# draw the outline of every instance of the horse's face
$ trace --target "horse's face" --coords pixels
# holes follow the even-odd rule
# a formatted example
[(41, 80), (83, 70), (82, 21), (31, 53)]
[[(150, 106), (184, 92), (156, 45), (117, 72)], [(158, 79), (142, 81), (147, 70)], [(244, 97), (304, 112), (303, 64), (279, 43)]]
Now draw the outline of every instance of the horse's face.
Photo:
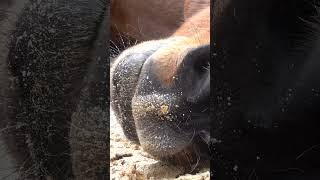
[(187, 37), (174, 37), (168, 39), (145, 42), (123, 52), (117, 59), (112, 70), (112, 92), (113, 106), (119, 118), (122, 118), (121, 124), (128, 138), (140, 143), (144, 149), (151, 154), (159, 158), (166, 158), (175, 157), (188, 158), (185, 153), (193, 153), (197, 150), (207, 147), (206, 142), (209, 138), (209, 102), (210, 80), (209, 59), (210, 49), (209, 45), (200, 45)]

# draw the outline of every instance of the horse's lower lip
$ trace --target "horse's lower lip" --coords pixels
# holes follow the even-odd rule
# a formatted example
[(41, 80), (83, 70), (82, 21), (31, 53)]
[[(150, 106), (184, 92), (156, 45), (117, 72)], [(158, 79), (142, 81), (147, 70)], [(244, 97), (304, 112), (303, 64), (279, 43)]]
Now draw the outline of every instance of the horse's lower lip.
[(201, 151), (198, 151), (199, 155), (205, 159), (209, 159), (211, 157), (210, 150), (212, 142), (210, 135), (210, 131), (202, 130), (204, 131), (199, 131), (196, 135), (193, 140), (193, 145), (194, 145)]

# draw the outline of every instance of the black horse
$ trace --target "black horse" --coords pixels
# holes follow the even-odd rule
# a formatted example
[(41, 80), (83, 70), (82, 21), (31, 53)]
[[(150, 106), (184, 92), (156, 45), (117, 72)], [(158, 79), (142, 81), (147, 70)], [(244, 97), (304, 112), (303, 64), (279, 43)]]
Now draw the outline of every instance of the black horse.
[(213, 146), (213, 160), (212, 175), (218, 179), (302, 179), (307, 180), (320, 178), (320, 156), (319, 152), (320, 136), (319, 130), (320, 126), (319, 96), (320, 88), (320, 46), (319, 1), (291, 0), (246, 0), (242, 1), (228, 0), (218, 0), (213, 3), (212, 36), (212, 92), (211, 117), (212, 123), (210, 136), (216, 140)]
[(108, 22), (109, 2), (102, 0), (77, 0), (35, 1), (6, 0), (0, 2), (1, 42), (0, 68), (1, 78), (0, 83), (1, 91), (0, 108), (1, 124), (2, 128), (1, 135), (15, 164), (13, 170), (18, 179), (68, 179), (72, 178), (81, 179), (107, 179), (108, 147), (109, 108), (108, 89), (109, 82), (108, 49), (107, 43), (108, 39)]

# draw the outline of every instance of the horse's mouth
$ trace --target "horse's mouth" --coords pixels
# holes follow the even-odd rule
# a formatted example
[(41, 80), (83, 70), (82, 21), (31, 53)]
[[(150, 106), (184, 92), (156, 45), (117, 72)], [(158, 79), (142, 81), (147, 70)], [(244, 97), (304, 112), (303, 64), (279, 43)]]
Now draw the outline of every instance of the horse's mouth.
[(209, 46), (202, 46), (189, 49), (183, 52), (182, 58), (180, 66), (176, 67), (174, 76), (172, 82), (168, 83), (159, 77), (159, 67), (166, 67), (158, 63), (159, 51), (169, 48), (171, 43), (175, 43), (180, 40), (174, 39), (168, 39), (166, 40), (152, 41), (144, 43), (126, 51), (116, 59), (112, 72), (111, 97), (113, 108), (128, 139), (140, 144), (144, 150), (157, 158), (164, 159), (175, 159), (175, 162), (197, 161), (203, 154), (208, 154), (210, 134), (209, 101), (210, 82), (209, 59)]

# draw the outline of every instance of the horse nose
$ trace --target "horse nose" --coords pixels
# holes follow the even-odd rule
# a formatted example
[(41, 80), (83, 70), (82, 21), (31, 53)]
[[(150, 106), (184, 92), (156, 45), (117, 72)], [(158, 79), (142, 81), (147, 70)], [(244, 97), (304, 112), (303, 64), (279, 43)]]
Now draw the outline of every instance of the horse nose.
[(180, 75), (181, 81), (180, 82), (185, 92), (187, 101), (191, 103), (200, 103), (209, 99), (210, 91), (210, 45), (205, 45), (193, 49), (188, 52), (184, 58), (181, 67), (180, 71)]

